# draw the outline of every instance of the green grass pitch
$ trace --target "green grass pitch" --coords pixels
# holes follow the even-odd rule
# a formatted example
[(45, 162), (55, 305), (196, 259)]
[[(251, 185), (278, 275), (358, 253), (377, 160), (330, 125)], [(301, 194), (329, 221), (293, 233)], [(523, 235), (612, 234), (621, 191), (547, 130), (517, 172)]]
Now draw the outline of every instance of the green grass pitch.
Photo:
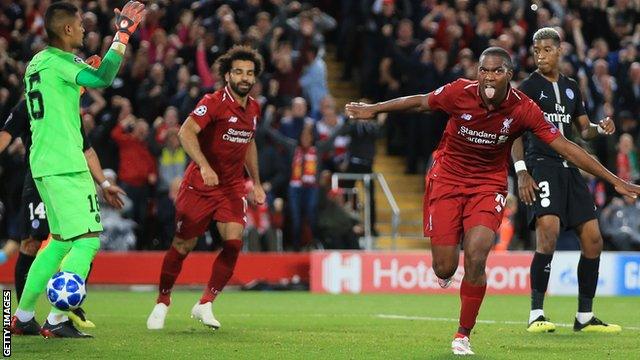
[[(320, 295), (303, 292), (225, 292), (214, 302), (214, 313), (223, 326), (214, 332), (189, 317), (191, 307), (201, 294), (195, 291), (175, 291), (164, 331), (150, 331), (146, 329), (146, 318), (154, 304), (155, 292), (110, 291), (90, 289), (85, 309), (98, 328), (86, 331), (94, 335), (95, 339), (44, 339), (40, 337), (13, 337), (13, 359), (270, 359), (451, 359), (450, 343), (457, 326), (459, 297), (450, 295)], [(527, 296), (506, 296), (488, 295), (485, 300), (471, 338), (476, 359), (637, 359), (640, 353), (640, 315), (638, 298), (606, 297), (596, 298), (595, 311), (603, 320), (620, 324), (624, 328), (622, 334), (575, 334), (570, 327), (560, 326), (554, 334), (529, 334), (525, 330), (529, 301)], [(547, 316), (558, 324), (572, 324), (577, 300), (572, 297), (549, 297), (545, 304)], [(37, 309), (37, 318), (42, 323), (48, 310), (43, 298)]]

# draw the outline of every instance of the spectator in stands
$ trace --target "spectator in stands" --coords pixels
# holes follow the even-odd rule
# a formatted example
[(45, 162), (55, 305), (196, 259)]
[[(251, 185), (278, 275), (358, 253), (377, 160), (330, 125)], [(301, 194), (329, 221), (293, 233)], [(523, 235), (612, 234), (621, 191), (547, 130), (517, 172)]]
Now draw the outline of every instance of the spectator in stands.
[(623, 199), (615, 198), (603, 210), (600, 218), (603, 235), (610, 240), (616, 250), (627, 251), (636, 250), (640, 250), (640, 207), (636, 199), (625, 196)]
[(335, 190), (323, 189), (321, 196), (324, 198), (320, 201), (318, 221), (318, 235), (325, 249), (349, 249), (351, 250), (360, 249), (358, 238), (364, 234), (364, 229), (359, 218), (359, 216), (345, 206), (343, 192), (339, 189)]
[(308, 112), (307, 103), (305, 99), (301, 97), (296, 97), (291, 102), (291, 109), (290, 114), (283, 117), (280, 121), (280, 125), (279, 130), (281, 134), (291, 139), (299, 139), (303, 129), (308, 126), (314, 127), (315, 120), (308, 116)]
[[(333, 133), (343, 127), (345, 123), (345, 117), (336, 113), (335, 101), (330, 95), (323, 99), (321, 112), (322, 116), (320, 120), (316, 123), (316, 127), (319, 140), (325, 140), (331, 137)], [(335, 172), (346, 167), (346, 162), (347, 148), (350, 140), (348, 134), (335, 137), (333, 150), (322, 157), (323, 169), (329, 170)]]
[(188, 159), (187, 155), (180, 145), (180, 142), (178, 136), (178, 129), (171, 128), (166, 131), (166, 137), (158, 159), (158, 180), (157, 191), (160, 195), (168, 193), (170, 185), (176, 178), (180, 178), (183, 176), (187, 163)]
[(319, 174), (322, 169), (320, 161), (325, 153), (332, 149), (335, 137), (342, 134), (341, 129), (337, 130), (326, 140), (315, 143), (313, 125), (304, 125), (298, 140), (291, 139), (271, 127), (272, 116), (266, 116), (264, 120), (266, 130), (273, 140), (285, 147), (291, 168), (288, 192), (288, 199), (289, 215), (292, 226), (292, 237), (293, 249), (297, 251), (301, 250), (302, 242), (302, 220), (304, 215), (312, 230), (312, 236), (317, 235), (317, 211), (319, 191), (318, 178)]
[[(127, 196), (120, 196), (124, 204), (122, 209), (116, 209), (112, 207), (106, 202), (102, 196), (100, 198), (100, 215), (104, 230), (100, 235), (101, 247), (102, 250), (126, 251), (133, 249), (136, 244), (136, 238), (134, 230), (138, 225), (132, 220), (124, 218), (122, 214), (130, 211), (133, 205), (131, 199)], [(106, 168), (104, 171), (105, 178), (112, 183), (116, 184), (117, 178), (116, 173), (112, 169)]]
[(150, 123), (157, 117), (161, 115), (167, 105), (167, 101), (169, 92), (168, 86), (165, 80), (165, 71), (163, 65), (160, 63), (155, 63), (151, 68), (148, 78), (143, 81), (138, 92), (137, 101), (137, 106), (136, 110), (138, 115)]
[(628, 134), (622, 134), (619, 139), (618, 145), (617, 162), (617, 175), (626, 181), (636, 182), (640, 177), (640, 164), (638, 161), (638, 156), (632, 136)]
[[(373, 173), (373, 167), (376, 151), (376, 141), (379, 136), (381, 127), (385, 120), (385, 116), (381, 116), (375, 121), (362, 121), (358, 120), (350, 122), (346, 131), (350, 139), (347, 152), (348, 162), (345, 172), (349, 173), (366, 174)], [(377, 235), (376, 222), (375, 181), (372, 181), (369, 193), (369, 197), (371, 206), (370, 221), (373, 235)], [(350, 181), (344, 181), (344, 187), (354, 187), (356, 182)], [(370, 103), (369, 99), (361, 99), (360, 101), (366, 103)]]
[[(119, 168), (118, 172), (119, 184), (133, 201), (132, 218), (138, 225), (136, 233), (138, 239), (144, 239), (144, 223), (147, 213), (148, 201), (152, 187), (157, 181), (157, 164), (147, 145), (147, 138), (149, 134), (148, 125), (144, 119), (137, 119), (133, 116), (128, 116), (120, 121), (112, 130), (111, 136), (118, 146), (119, 150)], [(140, 249), (147, 245), (139, 241), (136, 248)]]
[(302, 73), (299, 81), (303, 96), (308, 100), (311, 113), (315, 113), (320, 111), (320, 102), (328, 95), (327, 74), (326, 65), (322, 57), (319, 55), (317, 46), (312, 44), (307, 48), (305, 53), (301, 55), (304, 56), (307, 64)]

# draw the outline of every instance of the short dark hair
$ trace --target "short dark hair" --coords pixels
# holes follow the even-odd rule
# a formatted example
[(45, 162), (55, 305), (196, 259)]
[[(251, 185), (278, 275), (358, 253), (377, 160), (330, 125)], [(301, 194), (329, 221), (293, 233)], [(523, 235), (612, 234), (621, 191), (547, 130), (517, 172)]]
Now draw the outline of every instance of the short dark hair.
[(503, 60), (504, 65), (506, 66), (508, 70), (513, 70), (514, 66), (511, 58), (508, 52), (504, 49), (500, 47), (497, 47), (493, 46), (495, 47), (490, 47), (486, 49), (482, 52), (480, 56), (480, 61), (483, 57), (488, 56), (494, 56), (501, 57)]
[(55, 31), (58, 31), (60, 21), (64, 21), (70, 17), (75, 17), (79, 10), (74, 4), (66, 2), (55, 2), (48, 7), (45, 13), (45, 17), (44, 22), (46, 32), (48, 37), (50, 41), (56, 38), (60, 38), (59, 34)]
[(238, 60), (253, 61), (255, 69), (254, 73), (256, 77), (261, 75), (263, 68), (263, 60), (261, 55), (254, 49), (248, 46), (240, 45), (235, 45), (223, 55), (216, 60), (219, 64), (219, 75), (224, 80), (224, 75), (231, 71), (232, 62)]
[(533, 42), (537, 41), (549, 39), (553, 41), (556, 46), (559, 46), (561, 42), (560, 33), (559, 35), (558, 31), (553, 28), (549, 27), (545, 27), (536, 31), (533, 36)]

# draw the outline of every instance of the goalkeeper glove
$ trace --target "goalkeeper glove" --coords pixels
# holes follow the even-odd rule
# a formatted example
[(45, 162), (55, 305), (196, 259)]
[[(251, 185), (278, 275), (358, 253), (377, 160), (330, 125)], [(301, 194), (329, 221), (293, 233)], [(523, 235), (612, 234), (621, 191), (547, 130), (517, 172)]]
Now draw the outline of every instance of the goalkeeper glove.
[(116, 9), (114, 10), (115, 14), (115, 20), (116, 34), (113, 42), (119, 42), (127, 46), (130, 37), (136, 29), (143, 18), (145, 14), (145, 6), (141, 3), (137, 1), (129, 1), (123, 8), (122, 10)]

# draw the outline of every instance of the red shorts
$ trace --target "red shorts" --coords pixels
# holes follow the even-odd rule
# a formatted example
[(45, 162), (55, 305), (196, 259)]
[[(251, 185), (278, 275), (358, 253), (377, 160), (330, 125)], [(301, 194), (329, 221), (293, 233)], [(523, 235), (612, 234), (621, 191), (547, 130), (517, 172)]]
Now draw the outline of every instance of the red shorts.
[(487, 227), (496, 232), (502, 221), (506, 200), (506, 193), (500, 191), (480, 190), (476, 187), (468, 188), (461, 186), (448, 184), (433, 180), (427, 177), (423, 209), (423, 216), (424, 236), (431, 237), (432, 245), (441, 245), (456, 246), (462, 239), (465, 232), (475, 226), (482, 225)]
[(183, 239), (190, 239), (202, 235), (207, 229), (212, 220), (224, 223), (234, 223), (245, 224), (247, 203), (243, 193), (232, 188), (219, 188), (207, 193), (198, 191), (183, 182), (178, 192), (176, 200), (176, 236)]

